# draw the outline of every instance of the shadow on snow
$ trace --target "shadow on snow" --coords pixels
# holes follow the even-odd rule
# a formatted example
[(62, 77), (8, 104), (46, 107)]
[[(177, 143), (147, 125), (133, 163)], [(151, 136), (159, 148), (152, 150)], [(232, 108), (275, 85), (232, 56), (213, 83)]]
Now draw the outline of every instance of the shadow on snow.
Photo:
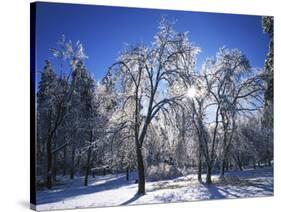
[(116, 189), (123, 186), (133, 184), (133, 182), (127, 181), (124, 175), (121, 175), (117, 176), (109, 176), (105, 179), (106, 178), (96, 178), (89, 180), (89, 184), (86, 188), (83, 184), (85, 182), (80, 178), (84, 179), (83, 177), (79, 177), (79, 178), (73, 180), (72, 184), (70, 186), (64, 185), (65, 186), (54, 187), (53, 190), (49, 190), (39, 191), (37, 194), (37, 204), (42, 204), (58, 202), (75, 196), (79, 196), (82, 195), (95, 193), (103, 191), (112, 189)]
[[(269, 169), (246, 170), (242, 172), (237, 172), (235, 171), (226, 173), (227, 176), (234, 176), (238, 175), (243, 180), (251, 179), (246, 186), (239, 185), (235, 186), (228, 185), (222, 186), (214, 184), (209, 185), (205, 183), (200, 184), (204, 187), (204, 191), (199, 191), (201, 187), (197, 187), (200, 194), (207, 198), (202, 199), (222, 199), (234, 197), (238, 198), (241, 197), (247, 197), (243, 195), (247, 193), (247, 196), (253, 196), (257, 195), (261, 191), (269, 192), (268, 193), (269, 196), (273, 191), (273, 181), (267, 178), (272, 178), (273, 175), (272, 168)], [(58, 202), (72, 197), (100, 192), (107, 190), (116, 189), (124, 186), (133, 185), (135, 181), (127, 181), (125, 176), (123, 174), (119, 174), (114, 176), (113, 175), (98, 177), (89, 181), (89, 186), (87, 187), (83, 186), (84, 178), (82, 177), (73, 180), (70, 185), (58, 186), (51, 190), (38, 191), (37, 195), (37, 204), (41, 204)], [(163, 202), (170, 202), (179, 201), (183, 200), (181, 196), (176, 195), (176, 194), (172, 192), (161, 195), (155, 195), (154, 198), (162, 201)], [(139, 199), (142, 195), (136, 194), (132, 197), (119, 205), (127, 205), (132, 203)], [(149, 191), (146, 193), (148, 194), (158, 189), (153, 189)], [(258, 176), (263, 178), (261, 179), (254, 179)], [(169, 183), (167, 182), (161, 182), (162, 184)]]

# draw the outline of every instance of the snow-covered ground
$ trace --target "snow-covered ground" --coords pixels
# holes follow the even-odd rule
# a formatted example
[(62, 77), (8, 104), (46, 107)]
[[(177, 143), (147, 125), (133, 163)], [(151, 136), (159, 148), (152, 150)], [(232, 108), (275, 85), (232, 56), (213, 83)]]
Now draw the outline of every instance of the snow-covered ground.
[(273, 195), (273, 172), (272, 168), (262, 168), (254, 170), (252, 169), (242, 171), (228, 172), (224, 181), (219, 180), (217, 175), (212, 177), (213, 181), (212, 185), (201, 184), (197, 182), (196, 175), (190, 175), (169, 180), (153, 182), (146, 182), (146, 195), (140, 196), (136, 195), (137, 186), (134, 182), (134, 178), (128, 182), (123, 174), (115, 175), (99, 176), (94, 179), (90, 177), (89, 187), (83, 187), (83, 177), (77, 178), (75, 180), (69, 181), (67, 185), (56, 186), (53, 190), (45, 190), (37, 192), (37, 210), (67, 209), (74, 208), (97, 207), (125, 205), (175, 202), (214, 199), (249, 197), (269, 196)]

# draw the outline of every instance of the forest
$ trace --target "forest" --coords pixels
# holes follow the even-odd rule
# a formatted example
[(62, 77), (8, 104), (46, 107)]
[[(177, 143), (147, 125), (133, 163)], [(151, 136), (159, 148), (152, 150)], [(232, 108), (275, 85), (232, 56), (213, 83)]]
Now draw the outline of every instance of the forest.
[(227, 173), (251, 169), (259, 171), (273, 166), (273, 17), (263, 17), (260, 24), (264, 31), (271, 38), (263, 68), (253, 68), (246, 56), (238, 49), (220, 48), (214, 56), (207, 59), (200, 65), (197, 61), (201, 49), (190, 41), (186, 32), (175, 32), (174, 27), (175, 23), (165, 18), (161, 18), (157, 33), (151, 37), (151, 46), (140, 43), (126, 45), (117, 58), (108, 69), (101, 80), (95, 79), (92, 70), (87, 69), (85, 62), (88, 58), (83, 45), (80, 41), (72, 42), (63, 35), (55, 46), (49, 50), (53, 60), (46, 60), (37, 87), (36, 108), (37, 112), (36, 153), (36, 182), (38, 191), (52, 190), (62, 184), (61, 179), (68, 179), (68, 184), (79, 177), (85, 189), (100, 176), (116, 176), (122, 174), (127, 182), (136, 185), (134, 192), (140, 197), (150, 192), (145, 183), (172, 179), (182, 176), (194, 175), (198, 184), (215, 185), (218, 181), (227, 183)]

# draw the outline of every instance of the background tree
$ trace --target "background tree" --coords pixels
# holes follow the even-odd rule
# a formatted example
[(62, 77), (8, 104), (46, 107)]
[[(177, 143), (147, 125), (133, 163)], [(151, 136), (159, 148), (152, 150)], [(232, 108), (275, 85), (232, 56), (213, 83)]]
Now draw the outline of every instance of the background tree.
[[(274, 18), (270, 16), (267, 16), (262, 18), (262, 23), (263, 31), (267, 33), (269, 33), (268, 34), (270, 38), (269, 49), (265, 62), (263, 77), (265, 83), (264, 106), (263, 126), (269, 137), (273, 138), (273, 122), (274, 124), (273, 115), (274, 91), (273, 92), (274, 87), (274, 41), (273, 37), (274, 27)], [(268, 154), (269, 156), (271, 151), (269, 147), (273, 145), (272, 143), (271, 145), (271, 140), (268, 140), (269, 143), (267, 144)], [(269, 166), (271, 164), (270, 160), (270, 156), (268, 162)]]
[(219, 50), (215, 59), (210, 59), (207, 69), (204, 71), (209, 74), (204, 76), (208, 87), (208, 91), (212, 97), (217, 106), (216, 129), (221, 126), (222, 134), (222, 142), (220, 143), (221, 151), (220, 156), (221, 154), (220, 176), (223, 177), (224, 173), (225, 165), (230, 145), (233, 139), (233, 135), (236, 128), (236, 120), (239, 114), (241, 114), (244, 110), (250, 113), (257, 110), (262, 107), (263, 101), (261, 96), (263, 89), (259, 74), (259, 71), (251, 68), (248, 60), (238, 49), (227, 49), (223, 48)]
[[(56, 73), (54, 72), (50, 62), (46, 60), (46, 64), (43, 71), (41, 75), (41, 79), (39, 85), (39, 90), (37, 95), (38, 113), (38, 134), (41, 136), (38, 136), (38, 146), (47, 151), (44, 154), (47, 161), (42, 160), (42, 166), (46, 165), (47, 167), (45, 172), (46, 182), (47, 187), (51, 189), (52, 183), (52, 144), (57, 123), (58, 123), (56, 113), (57, 113), (56, 100), (57, 100), (55, 94), (56, 94), (56, 90), (58, 86), (58, 82)], [(44, 148), (45, 144), (47, 146)]]
[(263, 78), (265, 82), (265, 92), (264, 96), (265, 100), (264, 125), (266, 125), (269, 127), (273, 127), (273, 93), (274, 83), (273, 79), (274, 75), (274, 42), (273, 38), (274, 22), (274, 18), (270, 16), (267, 16), (262, 18), (262, 23), (263, 31), (267, 33), (269, 33), (268, 34), (270, 38), (269, 49), (265, 62), (263, 77)]

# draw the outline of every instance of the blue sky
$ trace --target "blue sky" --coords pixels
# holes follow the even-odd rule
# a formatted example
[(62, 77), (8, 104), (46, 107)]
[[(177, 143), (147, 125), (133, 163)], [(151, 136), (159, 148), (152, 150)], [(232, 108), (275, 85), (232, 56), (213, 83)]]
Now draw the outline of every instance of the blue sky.
[(189, 40), (196, 45), (200, 47), (202, 51), (199, 56), (198, 61), (199, 66), (204, 61), (206, 57), (214, 56), (219, 48), (223, 46), (230, 48), (238, 48), (246, 55), (253, 67), (262, 67), (267, 53), (269, 40), (268, 35), (262, 32), (261, 21), (261, 16), (256, 16), (223, 14), (165, 10), (99, 6), (70, 4), (44, 3), (40, 2), (37, 6), (36, 26), (37, 62), (37, 73), (43, 69), (45, 59), (53, 59), (48, 49), (55, 46), (62, 33), (68, 39), (75, 41), (79, 40), (83, 43), (86, 53), (89, 57), (85, 62), (88, 70), (92, 72), (96, 79), (100, 80), (106, 72), (108, 67), (115, 61), (119, 53), (124, 47), (124, 43), (135, 44), (141, 42), (149, 45), (153, 40), (153, 36), (157, 32), (157, 28), (160, 18), (164, 15), (171, 19), (177, 19), (175, 29), (179, 32), (189, 31)]

